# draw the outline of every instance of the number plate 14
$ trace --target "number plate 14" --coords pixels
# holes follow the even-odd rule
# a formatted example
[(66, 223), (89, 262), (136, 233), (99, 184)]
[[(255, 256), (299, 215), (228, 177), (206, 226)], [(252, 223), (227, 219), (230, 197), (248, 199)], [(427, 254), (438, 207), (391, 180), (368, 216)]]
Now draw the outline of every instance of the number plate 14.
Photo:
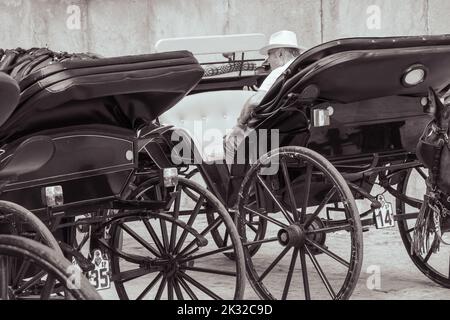
[(382, 195), (377, 198), (380, 203), (381, 203), (381, 207), (380, 208), (375, 210), (374, 214), (374, 218), (376, 225), (377, 229), (383, 229), (390, 228), (395, 226), (394, 213), (393, 207), (391, 203), (386, 202), (385, 198)]

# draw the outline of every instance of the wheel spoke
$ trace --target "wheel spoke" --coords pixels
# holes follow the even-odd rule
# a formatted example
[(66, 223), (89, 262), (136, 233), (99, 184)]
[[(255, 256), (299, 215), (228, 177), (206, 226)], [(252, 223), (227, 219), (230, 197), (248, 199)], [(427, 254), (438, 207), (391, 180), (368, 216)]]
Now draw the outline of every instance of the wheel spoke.
[(161, 282), (156, 295), (155, 300), (161, 300), (162, 295), (167, 283), (167, 279), (165, 275), (163, 275), (163, 278)]
[(271, 238), (255, 241), (243, 243), (244, 248), (245, 247), (258, 245), (266, 243), (275, 242), (279, 241), (278, 240), (278, 237), (273, 237)]
[[(200, 196), (192, 213), (188, 221), (187, 225), (191, 228), (193, 224), (199, 213), (204, 201), (204, 197)], [(186, 238), (188, 234), (188, 230), (184, 229), (182, 234), (177, 243), (174, 252), (175, 254), (178, 253)]]
[(427, 264), (433, 253), (433, 248), (435, 245), (437, 240), (435, 239), (430, 247), (429, 251), (428, 252), (423, 261), (426, 265)]
[(327, 194), (323, 200), (314, 213), (310, 216), (308, 218), (305, 223), (304, 228), (307, 229), (318, 216), (328, 203), (335, 194), (336, 192), (337, 191), (335, 186), (333, 186), (333, 187)]
[(40, 299), (43, 300), (50, 300), (50, 297), (54, 289), (56, 283), (56, 279), (53, 276), (49, 275), (48, 275), (41, 293), (41, 295)]
[(337, 226), (320, 229), (313, 230), (309, 231), (306, 232), (307, 235), (316, 234), (323, 234), (334, 233), (340, 231), (347, 231), (354, 228), (353, 227), (351, 224), (346, 224), (344, 225), (339, 225)]
[(237, 275), (237, 273), (235, 272), (231, 272), (216, 270), (206, 268), (190, 267), (183, 267), (180, 269), (184, 270), (202, 273), (213, 274), (227, 276), (236, 277)]
[(424, 180), (427, 180), (428, 178), (428, 177), (422, 169), (422, 168), (417, 167), (416, 169), (415, 167), (415, 169)]
[(167, 292), (167, 296), (169, 301), (175, 300), (174, 299), (174, 292), (173, 279), (171, 278), (168, 279)]
[(309, 284), (308, 273), (307, 269), (305, 253), (305, 249), (304, 248), (300, 248), (302, 249), (299, 249), (300, 253), (300, 258), (302, 274), (304, 289), (305, 295), (305, 299), (307, 300), (311, 300), (311, 296)]
[(411, 228), (406, 231), (408, 234), (414, 231), (415, 229), (415, 227), (414, 227), (412, 228)]
[(160, 257), (160, 253), (154, 248), (145, 240), (135, 232), (132, 230), (131, 229), (131, 228), (124, 224), (120, 224), (120, 228), (121, 228), (133, 238), (154, 255), (157, 257)]
[(45, 276), (46, 273), (43, 271), (41, 271), (33, 277), (31, 279), (15, 290), (15, 294), (19, 294), (28, 289), (40, 281), (43, 276)]
[(292, 187), (292, 186), (287, 166), (286, 160), (284, 157), (281, 161), (281, 165), (285, 182), (289, 197), (291, 205), (291, 211), (293, 215), (295, 223), (299, 221), (299, 214), (297, 210), (297, 206), (296, 201)]
[(298, 249), (294, 249), (294, 251), (292, 257), (291, 262), (284, 289), (282, 297), (282, 300), (287, 300), (287, 299), (289, 292), (290, 286), (292, 281), (292, 277), (294, 272), (297, 259), (298, 255)]
[(291, 247), (286, 247), (280, 254), (271, 264), (263, 273), (260, 277), (259, 276), (258, 282), (262, 282), (273, 269), (284, 257), (291, 249)]
[(221, 245), (225, 247), (227, 245), (229, 238), (229, 233), (227, 229), (225, 232), (225, 233), (223, 241), (223, 245)]
[(277, 219), (272, 218), (268, 215), (267, 214), (265, 215), (251, 209), (246, 206), (244, 206), (244, 210), (245, 210), (254, 214), (278, 226), (282, 228), (288, 228), (288, 225), (285, 224), (276, 220)]
[(336, 298), (336, 295), (331, 285), (321, 267), (316, 258), (310, 251), (306, 245), (305, 248), (306, 252), (314, 266), (320, 277), (328, 292), (333, 300), (337, 299)]
[(141, 277), (152, 273), (157, 272), (157, 270), (149, 270), (145, 268), (137, 268), (139, 269), (127, 270), (129, 271), (124, 271), (113, 277), (115, 282), (116, 281), (121, 283), (125, 283), (130, 281)]
[(178, 263), (185, 263), (189, 261), (191, 261), (209, 256), (210, 256), (226, 252), (233, 249), (233, 246), (231, 245), (227, 247), (223, 247), (215, 250), (210, 251), (197, 255), (193, 256), (188, 254), (182, 259), (179, 260)]
[[(176, 195), (174, 207), (173, 217), (176, 221), (179, 217), (180, 208), (181, 196), (181, 192), (182, 191), (178, 190)], [(172, 224), (170, 241), (169, 252), (173, 251), (175, 247), (177, 238), (177, 225), (174, 223)], [(171, 282), (169, 280), (169, 282), (171, 286)]]
[[(200, 233), (201, 236), (205, 236), (207, 234), (211, 231), (216, 229), (224, 222), (222, 218), (219, 216), (215, 221), (206, 228)], [(197, 239), (194, 239), (181, 251), (179, 255), (184, 256), (187, 251), (197, 244)]]
[(170, 250), (169, 249), (169, 238), (168, 234), (166, 221), (162, 219), (159, 220), (160, 224), (160, 227), (163, 241), (163, 245), (166, 251)]
[(253, 225), (252, 225), (250, 221), (246, 220), (245, 223), (255, 234), (258, 234), (258, 229)]
[(8, 262), (9, 258), (5, 256), (0, 256), (0, 300), (8, 300), (9, 296), (8, 292), (9, 290), (9, 264)]
[(312, 173), (313, 169), (312, 165), (308, 163), (307, 166), (306, 175), (305, 186), (304, 195), (300, 220), (301, 223), (305, 223), (304, 222), (307, 216), (307, 211), (309, 199), (310, 189), (311, 189)]
[(173, 279), (173, 283), (175, 291), (175, 292), (177, 299), (181, 301), (185, 299), (184, 298), (180, 287), (179, 281), (177, 276), (176, 275)]
[(177, 276), (179, 283), (183, 288), (190, 298), (192, 300), (199, 300), (197, 296), (195, 294), (190, 288), (188, 284), (186, 282), (181, 276)]
[(216, 300), (223, 300), (223, 299), (204, 286), (191, 277), (184, 273), (180, 273), (181, 276), (188, 282), (189, 282), (200, 290), (206, 294), (210, 297)]
[(346, 261), (337, 255), (325, 248), (321, 246), (307, 238), (306, 240), (308, 243), (309, 244), (313, 246), (317, 249), (319, 250), (323, 253), (327, 255), (343, 265), (348, 268), (350, 268), (350, 263)]
[(163, 245), (160, 240), (154, 229), (148, 219), (144, 219), (142, 220), (145, 226), (151, 237), (158, 249), (161, 254), (165, 252)]
[(279, 208), (284, 216), (290, 224), (293, 224), (294, 222), (283, 206), (280, 202), (271, 191), (269, 187), (262, 178), (258, 175), (257, 174), (257, 178), (259, 183), (270, 197), (275, 203)]
[(32, 263), (28, 260), (24, 260), (21, 265), (14, 280), (13, 285), (12, 283), (13, 288), (17, 287), (22, 279), (29, 269), (31, 264)]
[(159, 273), (153, 280), (144, 290), (137, 298), (137, 300), (143, 300), (145, 297), (151, 290), (162, 277), (163, 276), (162, 273)]

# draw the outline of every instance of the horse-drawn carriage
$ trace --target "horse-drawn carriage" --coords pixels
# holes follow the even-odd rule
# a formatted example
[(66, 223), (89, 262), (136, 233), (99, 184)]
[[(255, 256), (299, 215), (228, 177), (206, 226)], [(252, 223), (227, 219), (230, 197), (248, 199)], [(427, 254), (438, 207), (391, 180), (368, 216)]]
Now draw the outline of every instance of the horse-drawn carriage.
[[(351, 297), (362, 268), (362, 233), (368, 226), (389, 227), (397, 223), (408, 254), (422, 272), (441, 285), (450, 287), (448, 252), (438, 245), (448, 227), (447, 215), (442, 215), (433, 230), (426, 230), (427, 234), (439, 234), (425, 252), (411, 249), (425, 189), (413, 190), (427, 174), (415, 154), (423, 129), (431, 121), (423, 109), (438, 103), (429, 92), (441, 94), (449, 90), (450, 36), (373, 38), (346, 39), (323, 44), (302, 54), (276, 83), (252, 117), (251, 127), (254, 131), (237, 151), (246, 160), (230, 165), (223, 158), (205, 162), (188, 133), (173, 126), (171, 117), (194, 114), (200, 106), (191, 103), (194, 109), (186, 110), (182, 102), (219, 93), (219, 89), (245, 96), (261, 81), (262, 75), (243, 75), (241, 69), (236, 77), (201, 78), (205, 72), (189, 52), (171, 52), (151, 55), (105, 59), (56, 57), (61, 60), (51, 64), (45, 58), (17, 60), (10, 73), (20, 81), (21, 101), (4, 113), (0, 134), (4, 152), (2, 176), (7, 177), (1, 199), (23, 205), (47, 224), (65, 255), (80, 266), (98, 288), (107, 287), (112, 280), (120, 298), (190, 299), (205, 298), (243, 298), (245, 264), (248, 280), (261, 298), (301, 299), (322, 298), (344, 299)], [(49, 271), (43, 275), (30, 269), (29, 259), (16, 261), (14, 267), (2, 268), (3, 297), (21, 297), (44, 291), (47, 297), (68, 291)], [(42, 240), (47, 238), (8, 210), (3, 217), (6, 232)], [(374, 194), (377, 184), (396, 198), (395, 209), (382, 193)], [(209, 116), (220, 118), (214, 100), (206, 105)], [(360, 212), (356, 202), (369, 201), (368, 211)], [(93, 255), (88, 258), (83, 253), (86, 242)], [(206, 188), (192, 181), (198, 174)], [(263, 145), (264, 137), (278, 145)], [(208, 276), (215, 281), (201, 284)]]

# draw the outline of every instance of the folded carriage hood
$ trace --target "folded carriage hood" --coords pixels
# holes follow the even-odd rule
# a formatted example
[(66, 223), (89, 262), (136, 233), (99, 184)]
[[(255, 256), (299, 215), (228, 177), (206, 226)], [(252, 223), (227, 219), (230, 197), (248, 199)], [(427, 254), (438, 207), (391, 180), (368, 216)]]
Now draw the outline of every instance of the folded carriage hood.
[[(409, 95), (416, 96), (426, 96), (429, 86), (441, 92), (450, 90), (450, 35), (425, 38), (421, 37), (415, 37), (360, 39), (350, 39), (340, 40), (325, 44), (312, 49), (297, 59), (290, 68), (291, 76), (285, 83), (281, 89), (283, 94), (294, 92), (301, 93), (308, 85), (316, 85), (320, 92), (319, 98), (332, 101), (347, 103), (387, 96)], [(425, 78), (423, 82), (413, 86), (404, 85), (404, 77), (408, 70), (416, 67), (425, 69)]]
[(131, 129), (136, 129), (142, 124), (151, 122), (178, 102), (196, 86), (203, 76), (204, 71), (190, 51), (175, 52), (77, 61), (66, 61), (50, 65), (30, 74), (19, 82), (22, 89), (20, 102), (13, 114), (0, 128), (0, 141), (6, 142), (44, 130), (65, 127), (89, 124), (109, 125)]

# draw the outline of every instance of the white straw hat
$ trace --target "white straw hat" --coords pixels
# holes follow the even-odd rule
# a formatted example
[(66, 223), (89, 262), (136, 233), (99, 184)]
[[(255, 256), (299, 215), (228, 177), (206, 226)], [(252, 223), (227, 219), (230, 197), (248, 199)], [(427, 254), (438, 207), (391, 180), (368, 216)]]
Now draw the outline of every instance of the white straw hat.
[(263, 55), (267, 55), (269, 50), (279, 48), (293, 48), (301, 50), (305, 50), (306, 48), (298, 46), (298, 42), (297, 37), (295, 33), (291, 31), (284, 30), (273, 34), (270, 39), (269, 44), (261, 49), (260, 52)]

